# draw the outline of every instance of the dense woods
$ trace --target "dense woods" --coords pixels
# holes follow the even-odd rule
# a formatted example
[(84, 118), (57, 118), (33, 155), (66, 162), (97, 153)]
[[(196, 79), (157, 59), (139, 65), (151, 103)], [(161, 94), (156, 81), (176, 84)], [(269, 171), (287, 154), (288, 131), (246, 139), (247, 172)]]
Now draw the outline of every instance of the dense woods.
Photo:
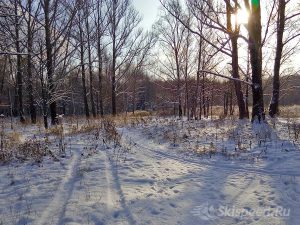
[(300, 41), (299, 4), (296, 0), (278, 0), (269, 2), (229, 0), (209, 0), (197, 1), (161, 0), (159, 17), (151, 30), (144, 30), (140, 24), (142, 17), (129, 0), (3, 0), (0, 4), (0, 101), (1, 113), (19, 118), (21, 122), (29, 121), (36, 124), (38, 118), (43, 118), (45, 128), (49, 127), (48, 118), (52, 125), (56, 124), (58, 114), (73, 115), (85, 115), (87, 118), (138, 110), (167, 111), (180, 117), (185, 116), (189, 119), (200, 119), (209, 115), (214, 106), (220, 106), (224, 108), (222, 116), (227, 116), (236, 108), (240, 119), (249, 118), (249, 107), (252, 114), (252, 121), (264, 120), (266, 113), (273, 117), (278, 116), (280, 104), (299, 104), (299, 99), (285, 97), (293, 93), (299, 93), (299, 79), (296, 59)]

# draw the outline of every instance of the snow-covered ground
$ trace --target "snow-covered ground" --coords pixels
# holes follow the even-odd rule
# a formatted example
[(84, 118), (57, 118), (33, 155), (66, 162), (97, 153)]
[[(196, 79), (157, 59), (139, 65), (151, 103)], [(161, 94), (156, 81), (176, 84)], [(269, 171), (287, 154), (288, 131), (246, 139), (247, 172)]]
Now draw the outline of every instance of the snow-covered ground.
[[(118, 127), (118, 132), (121, 136), (120, 146), (107, 141), (103, 132), (93, 131), (87, 134), (74, 134), (65, 137), (66, 149), (65, 156), (55, 160), (50, 156), (46, 156), (42, 163), (24, 162), (13, 162), (0, 166), (0, 224), (6, 225), (15, 224), (131, 224), (141, 225), (146, 224), (185, 224), (189, 225), (210, 224), (273, 224), (283, 224), (296, 225), (300, 219), (300, 143), (297, 139), (297, 123), (283, 119), (277, 120), (275, 126), (266, 124), (252, 124), (246, 121), (226, 120), (181, 121), (171, 118), (160, 118), (152, 117), (129, 122)], [(22, 133), (28, 137), (32, 136), (34, 128), (23, 128)], [(54, 142), (52, 149), (58, 149)]]

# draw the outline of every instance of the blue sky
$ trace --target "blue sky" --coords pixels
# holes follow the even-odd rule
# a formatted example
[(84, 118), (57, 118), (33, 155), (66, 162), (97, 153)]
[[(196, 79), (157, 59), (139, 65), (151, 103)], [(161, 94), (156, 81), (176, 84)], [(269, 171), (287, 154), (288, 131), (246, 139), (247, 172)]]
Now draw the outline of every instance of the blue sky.
[(152, 25), (155, 21), (157, 18), (158, 9), (160, 5), (160, 4), (159, 0), (132, 0), (134, 7), (139, 11), (143, 18), (142, 23), (141, 21), (141, 26), (146, 29), (150, 29)]

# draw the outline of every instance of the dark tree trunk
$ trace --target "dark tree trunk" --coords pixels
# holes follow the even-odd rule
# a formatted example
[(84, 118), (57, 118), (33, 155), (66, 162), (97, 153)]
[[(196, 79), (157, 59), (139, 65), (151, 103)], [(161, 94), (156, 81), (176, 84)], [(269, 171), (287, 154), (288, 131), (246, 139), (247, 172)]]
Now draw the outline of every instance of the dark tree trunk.
[[(247, 117), (245, 108), (244, 95), (243, 95), (241, 82), (237, 81), (234, 81), (235, 90), (235, 94), (236, 94), (239, 111), (239, 119), (243, 119)], [(232, 38), (231, 36), (232, 50), (232, 74), (233, 78), (238, 79), (240, 79), (239, 73), (238, 54), (237, 38), (238, 37), (234, 36)]]
[(181, 119), (182, 115), (182, 102), (181, 98), (180, 83), (181, 82), (180, 77), (180, 72), (179, 57), (177, 49), (175, 49), (175, 54), (176, 68), (177, 88), (176, 92), (177, 91), (178, 107), (178, 115)]
[[(186, 53), (187, 57), (186, 55), (185, 73), (185, 93), (186, 91), (185, 96), (185, 114), (187, 117), (189, 121), (190, 119), (190, 105), (189, 101), (190, 101), (189, 97), (189, 93), (188, 78), (188, 47), (185, 48), (187, 48)], [(187, 46), (189, 46), (189, 42), (187, 42)]]
[[(29, 104), (31, 119), (31, 121), (34, 125), (36, 122), (36, 108), (34, 102), (33, 87), (32, 68), (32, 58), (33, 40), (32, 25), (31, 21), (31, 17), (29, 15), (28, 19), (27, 30), (28, 30), (27, 37), (27, 45), (29, 56), (28, 54), (27, 62), (27, 66), (28, 86)], [(32, 0), (28, 0), (28, 10), (29, 14), (31, 14), (32, 4)]]
[(261, 14), (260, 1), (252, 1), (251, 6), (251, 14), (249, 18), (249, 41), (250, 59), (252, 70), (252, 84), (253, 82), (252, 89), (253, 98), (252, 115), (252, 123), (256, 120), (260, 121), (265, 119), (264, 110), (263, 88), (262, 85), (262, 43), (261, 32), (262, 28), (261, 23)]
[[(246, 118), (250, 119), (249, 118), (249, 87), (247, 84), (246, 88), (245, 99), (245, 104), (246, 114)], [(248, 83), (248, 78), (246, 80)]]
[(231, 117), (234, 113), (233, 98), (233, 95), (231, 91), (229, 94), (229, 99), (230, 113)]
[(102, 59), (101, 46), (101, 42), (98, 36), (98, 48), (97, 46), (98, 52), (98, 61), (99, 59), (98, 66), (98, 82), (99, 94), (99, 112), (102, 117), (104, 115), (103, 104), (103, 93), (102, 88), (103, 90), (102, 83), (102, 69), (103, 71), (102, 64)]
[(133, 87), (133, 96), (132, 100), (133, 98), (132, 102), (133, 106), (132, 111), (133, 115), (135, 113), (136, 101), (136, 79), (135, 75), (136, 77), (136, 72), (134, 72)]
[(229, 99), (229, 95), (226, 91), (224, 94), (224, 116), (226, 117), (228, 115), (228, 111)]
[[(249, 85), (246, 85), (245, 98), (245, 103), (246, 115), (249, 120), (250, 115), (249, 114)], [(246, 82), (249, 82), (250, 68), (250, 61), (249, 56), (249, 52), (248, 50), (247, 63), (247, 73)]]
[[(16, 81), (17, 85), (18, 103), (18, 110), (20, 118), (20, 122), (24, 123), (25, 122), (23, 106), (23, 81), (22, 74), (21, 55), (19, 54), (17, 56), (17, 68)], [(18, 2), (15, 0), (15, 29), (16, 47), (16, 51), (19, 53), (21, 52), (20, 45), (20, 33), (19, 35), (20, 27), (20, 23), (18, 15)]]
[(103, 3), (102, 1), (98, 1), (97, 4), (97, 19), (95, 23), (96, 23), (97, 37), (97, 44), (98, 64), (98, 92), (99, 112), (98, 112), (101, 116), (101, 118), (104, 114), (103, 103), (103, 95), (102, 76), (103, 64), (103, 60), (102, 62), (103, 56), (101, 43), (102, 41), (102, 37), (104, 33), (103, 29), (102, 17), (101, 4)]
[(112, 76), (112, 81), (110, 82), (112, 82), (111, 86), (112, 90), (112, 112), (113, 116), (115, 116), (117, 112), (116, 107), (116, 84), (115, 71), (116, 73), (115, 68), (116, 61), (115, 58), (115, 51), (113, 54)]
[[(199, 93), (200, 91), (200, 83), (201, 69), (202, 57), (203, 51), (202, 53), (203, 45), (203, 39), (200, 35), (199, 40), (197, 64), (197, 73), (196, 84), (196, 88), (194, 96), (193, 109), (193, 113), (195, 117), (195, 120), (197, 120), (199, 115), (199, 119), (201, 119), (201, 93)], [(198, 32), (203, 33), (203, 25), (201, 25)], [(199, 106), (200, 110), (198, 115), (197, 117), (197, 112), (198, 104), (199, 102)]]
[[(236, 79), (240, 79), (239, 72), (238, 51), (238, 36), (240, 31), (238, 30), (240, 29), (237, 23), (233, 24), (231, 19), (232, 13), (231, 7), (229, 2), (226, 3), (227, 21), (227, 27), (232, 46), (232, 58), (231, 56), (232, 62), (232, 77)], [(243, 95), (241, 82), (240, 82), (236, 80), (234, 82), (235, 89), (235, 93), (237, 98), (237, 102), (239, 110), (239, 119), (244, 119), (246, 116), (245, 104), (244, 99), (244, 95)], [(235, 0), (235, 4), (234, 9), (237, 10), (237, 3)]]
[(209, 116), (210, 102), (210, 100), (208, 96), (207, 95), (206, 102), (206, 108), (207, 106), (206, 113), (206, 118), (210, 117)]
[(44, 70), (43, 59), (44, 49), (43, 51), (43, 47), (41, 44), (40, 48), (40, 52), (39, 69), (39, 75), (41, 86), (41, 92), (42, 100), (41, 113), (43, 117), (44, 125), (45, 129), (48, 129), (48, 106), (47, 102), (48, 98), (48, 94), (46, 89), (46, 85), (45, 83), (43, 74)]
[(48, 116), (47, 99), (47, 94), (45, 86), (43, 77), (41, 78), (42, 92), (42, 100), (43, 98), (42, 107), (42, 112), (43, 116), (44, 124), (45, 129), (48, 129)]
[[(85, 73), (84, 55), (84, 48), (83, 33), (82, 28), (80, 23), (79, 21), (80, 43), (80, 51), (81, 69), (81, 74), (83, 90), (83, 97), (85, 113), (85, 114), (88, 119), (90, 115), (89, 112), (89, 108), (87, 98), (86, 82)], [(80, 21), (80, 16), (79, 19)]]
[[(200, 79), (201, 62), (202, 56), (202, 39), (200, 38), (198, 53), (198, 58), (197, 73), (196, 88), (194, 96), (195, 96), (194, 98), (193, 109), (193, 113), (195, 117), (196, 120), (197, 118), (197, 114), (198, 100), (199, 93)], [(201, 105), (200, 106), (201, 108)]]
[(286, 0), (279, 0), (278, 10), (277, 27), (277, 44), (275, 60), (274, 65), (273, 89), (273, 93), (271, 102), (269, 108), (269, 114), (272, 118), (273, 117), (279, 113), (279, 104), (280, 84), (280, 72), (281, 62), (283, 47), (283, 36), (285, 24), (285, 14)]
[(96, 112), (94, 100), (93, 80), (92, 62), (91, 55), (90, 35), (89, 23), (88, 18), (88, 11), (87, 9), (88, 5), (86, 5), (85, 18), (86, 25), (87, 37), (88, 56), (89, 69), (90, 87), (90, 94), (91, 108), (93, 116), (94, 117), (96, 117)]
[(45, 24), (45, 32), (46, 52), (47, 58), (46, 62), (47, 74), (48, 84), (49, 82), (48, 96), (50, 100), (50, 110), (51, 124), (53, 125), (57, 124), (57, 114), (56, 110), (57, 106), (56, 101), (55, 99), (51, 99), (53, 98), (53, 94), (55, 90), (54, 80), (53, 77), (54, 73), (53, 60), (53, 46), (51, 42), (51, 34), (52, 36), (51, 27), (51, 22), (49, 17), (50, 13), (50, 0), (45, 0), (44, 3)]
[(203, 111), (203, 117), (206, 117), (206, 107), (205, 92), (205, 73), (203, 73), (202, 76), (202, 102), (201, 106), (200, 106)]
[(117, 51), (117, 47), (116, 45), (117, 41), (116, 32), (117, 26), (116, 22), (117, 18), (117, 3), (118, 2), (114, 1), (113, 2), (112, 11), (113, 9), (112, 18), (112, 62), (111, 75), (112, 79), (111, 82), (112, 97), (111, 102), (112, 100), (112, 115), (115, 116), (117, 112), (116, 107), (116, 65)]

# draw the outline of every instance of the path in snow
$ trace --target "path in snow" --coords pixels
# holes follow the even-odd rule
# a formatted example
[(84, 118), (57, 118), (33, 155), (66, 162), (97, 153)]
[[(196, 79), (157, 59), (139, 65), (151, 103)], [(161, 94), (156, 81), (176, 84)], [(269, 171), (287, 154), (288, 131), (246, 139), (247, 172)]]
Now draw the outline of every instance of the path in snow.
[[(101, 146), (89, 156), (88, 151), (92, 142), (83, 136), (77, 136), (71, 150), (72, 154), (69, 158), (60, 160), (67, 165), (65, 169), (59, 170), (63, 166), (57, 162), (52, 164), (51, 177), (42, 176), (40, 181), (38, 174), (50, 174), (48, 170), (41, 168), (35, 168), (35, 175), (30, 178), (27, 198), (32, 200), (32, 211), (38, 212), (36, 217), (31, 213), (29, 223), (35, 219), (34, 224), (39, 225), (49, 224), (58, 225), (90, 224), (101, 225), (155, 225), (159, 224), (198, 225), (220, 224), (224, 225), (235, 224), (242, 225), (246, 224), (257, 225), (269, 224), (276, 225), (295, 225), (300, 219), (300, 215), (294, 211), (289, 218), (257, 216), (250, 216), (245, 218), (233, 217), (215, 217), (207, 212), (203, 206), (218, 206), (222, 205), (244, 210), (250, 212), (258, 208), (267, 208), (274, 211), (277, 206), (281, 206), (298, 210), (300, 206), (300, 188), (299, 165), (293, 164), (297, 159), (297, 154), (294, 161), (287, 158), (282, 162), (257, 165), (245, 162), (224, 160), (216, 161), (200, 158), (185, 158), (183, 154), (178, 153), (175, 148), (171, 148), (167, 145), (156, 144), (152, 139), (148, 139), (137, 129), (121, 129), (123, 136), (122, 141), (124, 146), (131, 146), (125, 160), (117, 163), (113, 159), (113, 149), (107, 149)], [(4, 198), (14, 192), (14, 188), (21, 186), (24, 181), (15, 177), (16, 182), (15, 186), (4, 185), (0, 184), (3, 190), (0, 194)], [(53, 198), (47, 197), (50, 201), (46, 204), (41, 194), (48, 190), (46, 186), (50, 187), (48, 192), (53, 194)], [(19, 222), (9, 224), (23, 224)], [(3, 177), (5, 173), (0, 171)], [(59, 172), (64, 173), (62, 177)], [(0, 214), (2, 209), (3, 203), (0, 209)]]
[(50, 224), (52, 225), (57, 224), (61, 224), (63, 219), (66, 207), (69, 199), (72, 194), (77, 175), (78, 168), (80, 164), (80, 156), (79, 149), (74, 149), (71, 161), (69, 165), (68, 166), (67, 171), (60, 184), (57, 190), (55, 191), (53, 199), (48, 206), (43, 212), (39, 219), (36, 221), (36, 225), (43, 225)]
[[(149, 192), (143, 197), (151, 209), (149, 214), (157, 215), (155, 218), (156, 223), (152, 223), (144, 218), (147, 218), (147, 214), (138, 216), (140, 224), (218, 224), (289, 224), (293, 225), (299, 218), (298, 212), (292, 211), (290, 217), (281, 217), (251, 216), (247, 218), (227, 217), (223, 218), (214, 218), (208, 221), (204, 221), (198, 216), (193, 215), (197, 212), (198, 207), (206, 203), (216, 206), (223, 205), (221, 206), (235, 207), (250, 213), (255, 210), (268, 209), (271, 213), (276, 211), (278, 207), (291, 208), (296, 210), (300, 207), (300, 203), (292, 200), (291, 195), (296, 199), (300, 198), (299, 176), (298, 165), (291, 171), (291, 167), (286, 170), (281, 171), (283, 163), (280, 163), (280, 169), (277, 168), (277, 164), (273, 163), (264, 168), (264, 166), (244, 165), (248, 163), (227, 161), (218, 163), (197, 159), (184, 159), (181, 154), (177, 154), (175, 149), (169, 148), (163, 145), (157, 145), (153, 141), (148, 139), (138, 131), (133, 129), (123, 129), (124, 139), (130, 142), (134, 142), (136, 151), (134, 159), (129, 163), (138, 170), (125, 175), (133, 177), (133, 179), (125, 178), (123, 184), (125, 190), (127, 185), (127, 196), (128, 200), (135, 199), (135, 203), (131, 207), (134, 209), (133, 214), (137, 215), (137, 207), (144, 207), (140, 203), (140, 199), (136, 201), (136, 195)], [(134, 181), (138, 182), (142, 176), (144, 180), (139, 181), (143, 184), (140, 189), (135, 185), (131, 185)], [(130, 192), (136, 192), (134, 197)], [(151, 185), (144, 185), (147, 183)]]

